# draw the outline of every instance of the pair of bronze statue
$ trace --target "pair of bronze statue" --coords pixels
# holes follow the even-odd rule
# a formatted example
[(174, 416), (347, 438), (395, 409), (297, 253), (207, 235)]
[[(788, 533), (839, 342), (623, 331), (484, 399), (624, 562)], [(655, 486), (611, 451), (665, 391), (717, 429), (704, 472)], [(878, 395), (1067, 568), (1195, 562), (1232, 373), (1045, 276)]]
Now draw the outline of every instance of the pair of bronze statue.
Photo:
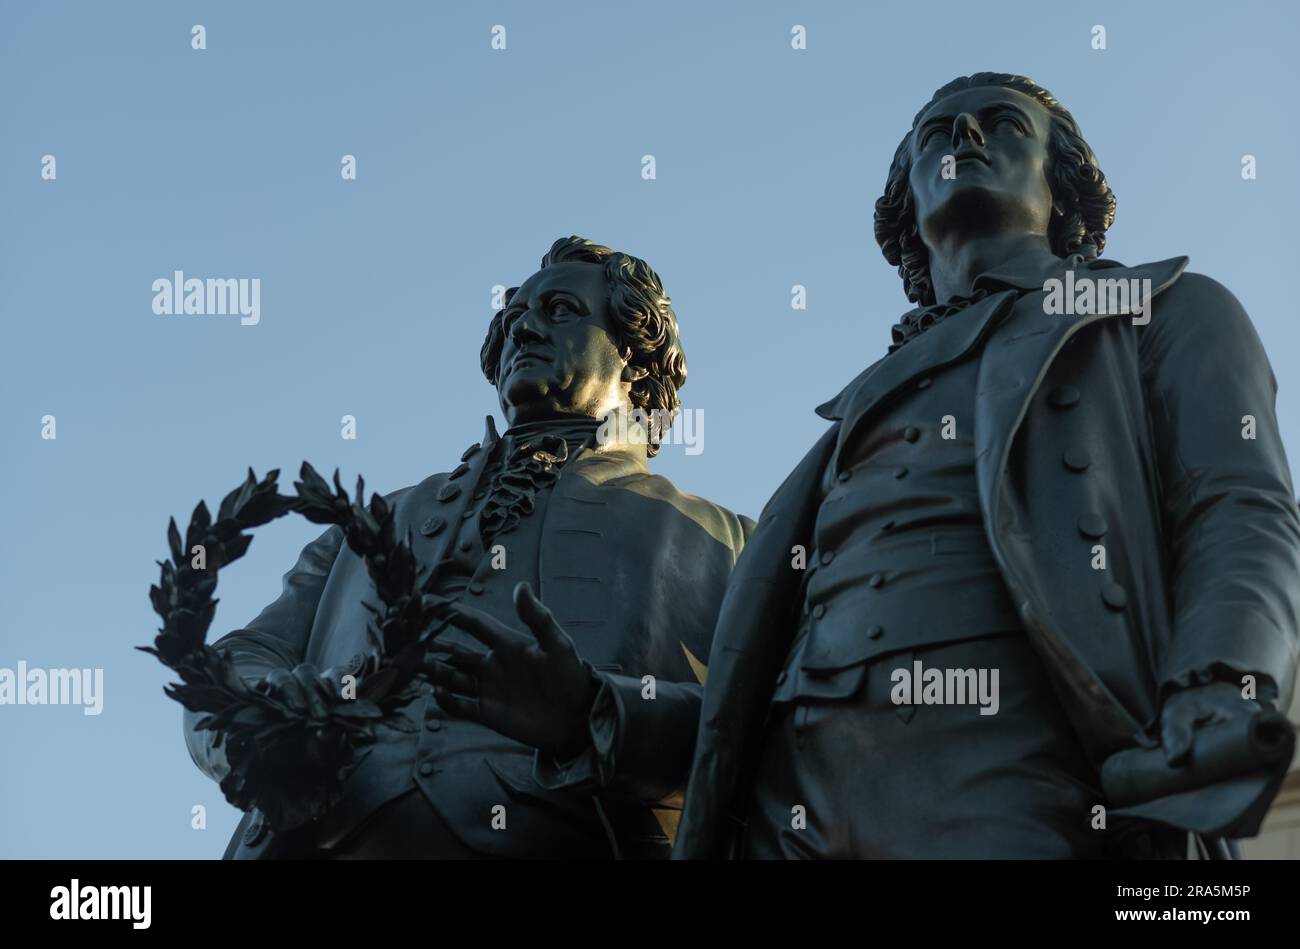
[[(247, 814), (227, 857), (609, 858), (614, 857), (1176, 857), (1230, 854), (1229, 839), (1254, 833), (1287, 768), (1295, 736), (1280, 718), (1294, 690), (1300, 598), (1300, 520), (1274, 412), (1275, 382), (1256, 332), (1233, 295), (1177, 258), (1130, 268), (1101, 257), (1116, 201), (1072, 116), (1047, 91), (1024, 77), (984, 72), (945, 84), (920, 111), (896, 152), (875, 217), (875, 236), (915, 307), (900, 318), (887, 353), (816, 411), (832, 423), (753, 523), (648, 472), (659, 431), (632, 440), (608, 418), (671, 419), (687, 374), (676, 318), (657, 274), (643, 261), (575, 237), (560, 240), (492, 318), (480, 360), (510, 427), (468, 447), (455, 468), (386, 497), (447, 610), (402, 723), (358, 749), (337, 801), (323, 817), (294, 827), (269, 827), (259, 807)], [(375, 586), (337, 525), (305, 547), (274, 604), (217, 644), (245, 680), (303, 712), (365, 666)], [(1046, 288), (1066, 277), (1078, 284), (1143, 287), (1139, 317), (1094, 306), (1068, 316), (1049, 313)], [(186, 735), (195, 762), (219, 781), (230, 768), (224, 747), (188, 712)], [(997, 695), (991, 713), (950, 690), (989, 672)], [(899, 688), (900, 669), (917, 675), (911, 694)]]

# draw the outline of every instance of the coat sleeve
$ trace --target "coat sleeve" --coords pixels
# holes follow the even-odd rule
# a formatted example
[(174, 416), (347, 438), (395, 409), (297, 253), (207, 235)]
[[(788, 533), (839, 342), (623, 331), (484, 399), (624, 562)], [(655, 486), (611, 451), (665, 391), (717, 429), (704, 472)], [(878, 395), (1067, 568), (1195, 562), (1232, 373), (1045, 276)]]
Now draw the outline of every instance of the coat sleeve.
[(832, 455), (839, 430), (838, 423), (827, 430), (769, 500), (728, 583), (711, 647), (708, 680), (701, 706), (697, 741), (673, 853), (674, 859), (714, 859), (729, 856), (736, 842), (737, 810), (749, 791), (750, 773), (761, 750), (763, 726), (777, 678), (793, 640), (799, 571), (792, 568), (792, 546), (807, 543), (819, 498), (817, 489), (821, 474)]
[(646, 803), (659, 803), (683, 788), (689, 770), (696, 737), (703, 686), (691, 683), (656, 681), (654, 701), (644, 700), (642, 680), (604, 672), (596, 674), (600, 682), (589, 720), (591, 743), (580, 755), (568, 762), (553, 761), (538, 753), (535, 764), (535, 779), (547, 789), (589, 789), (621, 795)]
[(1155, 301), (1151, 324), (1139, 343), (1160, 480), (1173, 616), (1172, 642), (1158, 669), (1162, 698), (1175, 689), (1217, 679), (1240, 683), (1243, 675), (1255, 675), (1261, 698), (1287, 706), (1293, 690), (1297, 656), (1297, 619), (1300, 614), (1300, 519), (1274, 408), (1277, 385), (1260, 340), (1242, 306), (1226, 288), (1201, 274), (1186, 274)]
[[(239, 675), (246, 681), (259, 680), (274, 668), (291, 669), (303, 660), (319, 600), (326, 580), (343, 542), (342, 529), (334, 525), (303, 548), (295, 565), (284, 575), (281, 595), (244, 628), (232, 631), (213, 645), (230, 657)], [(195, 731), (194, 725), (203, 715), (185, 710), (183, 720), (185, 739), (192, 758), (198, 767), (214, 780), (221, 781), (229, 771), (223, 747), (213, 748), (214, 731)]]

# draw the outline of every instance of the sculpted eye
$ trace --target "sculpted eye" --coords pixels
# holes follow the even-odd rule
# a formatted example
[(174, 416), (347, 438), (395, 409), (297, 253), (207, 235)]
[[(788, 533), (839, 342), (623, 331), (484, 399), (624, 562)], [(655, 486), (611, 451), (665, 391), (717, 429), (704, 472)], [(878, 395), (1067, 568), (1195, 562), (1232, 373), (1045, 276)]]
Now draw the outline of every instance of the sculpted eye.
[(928, 147), (932, 142), (936, 136), (944, 137), (945, 133), (942, 127), (933, 127), (923, 134), (920, 145), (922, 149)]
[(1026, 130), (1021, 122), (1013, 116), (1007, 115), (1003, 115), (995, 119), (995, 125), (1000, 126), (1009, 124), (1023, 134)]
[(573, 311), (572, 307), (568, 301), (561, 299), (556, 299), (549, 304), (549, 311), (552, 316), (562, 316), (571, 315)]

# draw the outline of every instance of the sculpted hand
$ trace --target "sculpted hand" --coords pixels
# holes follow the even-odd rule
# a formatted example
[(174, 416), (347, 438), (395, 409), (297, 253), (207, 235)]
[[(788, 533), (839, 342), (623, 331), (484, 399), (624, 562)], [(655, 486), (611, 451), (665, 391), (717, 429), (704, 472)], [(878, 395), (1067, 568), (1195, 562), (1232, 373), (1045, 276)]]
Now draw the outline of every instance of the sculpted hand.
[[(344, 669), (338, 667), (319, 672), (311, 663), (301, 663), (290, 671), (275, 668), (253, 687), (297, 715), (309, 719), (323, 719), (332, 705), (338, 703)], [(300, 750), (302, 763), (309, 765), (326, 760), (327, 755), (334, 752), (338, 736), (315, 728), (308, 728), (303, 731), (304, 740)]]
[(310, 663), (300, 663), (291, 670), (273, 669), (254, 688), (272, 698), (309, 716), (323, 714), (337, 693), (337, 687)]
[(524, 629), (513, 628), (481, 611), (457, 602), (447, 608), (451, 623), (489, 648), (485, 654), (452, 644), (435, 647), (451, 654), (429, 659), (423, 670), (435, 687), (435, 699), (448, 714), (477, 721), (508, 737), (564, 760), (577, 754), (589, 743), (587, 720), (599, 683), (591, 666), (578, 656), (575, 644), (525, 582), (514, 589), (514, 606)]
[[(227, 799), (243, 809), (260, 808), (274, 829), (294, 828), (322, 815), (341, 795), (343, 770), (354, 759), (349, 730), (327, 716), (339, 710), (342, 676), (347, 670), (336, 668), (320, 673), (311, 664), (300, 664), (291, 671), (277, 668), (249, 686), (269, 702), (269, 708), (264, 704), (248, 705), (235, 718), (242, 727), (224, 732), (225, 755), (230, 768), (220, 782)], [(346, 703), (362, 720), (378, 714), (377, 710), (367, 710), (364, 703)]]
[(1212, 683), (1187, 688), (1172, 694), (1165, 700), (1161, 713), (1160, 732), (1167, 763), (1173, 768), (1190, 762), (1196, 733), (1200, 729), (1241, 716), (1248, 716), (1260, 711), (1258, 703), (1243, 698), (1239, 688), (1229, 683)]

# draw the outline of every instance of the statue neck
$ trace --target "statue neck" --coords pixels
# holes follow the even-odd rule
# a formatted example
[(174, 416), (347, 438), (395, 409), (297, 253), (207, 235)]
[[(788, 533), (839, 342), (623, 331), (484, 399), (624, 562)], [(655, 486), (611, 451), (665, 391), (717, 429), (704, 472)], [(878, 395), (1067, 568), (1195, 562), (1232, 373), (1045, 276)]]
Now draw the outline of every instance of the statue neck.
[(1034, 259), (1039, 256), (1045, 266), (1054, 256), (1045, 236), (1026, 232), (994, 235), (982, 235), (962, 242), (956, 234), (930, 248), (929, 270), (936, 302), (944, 303), (956, 297), (968, 296), (973, 292), (975, 280), (983, 273), (1016, 258)]

